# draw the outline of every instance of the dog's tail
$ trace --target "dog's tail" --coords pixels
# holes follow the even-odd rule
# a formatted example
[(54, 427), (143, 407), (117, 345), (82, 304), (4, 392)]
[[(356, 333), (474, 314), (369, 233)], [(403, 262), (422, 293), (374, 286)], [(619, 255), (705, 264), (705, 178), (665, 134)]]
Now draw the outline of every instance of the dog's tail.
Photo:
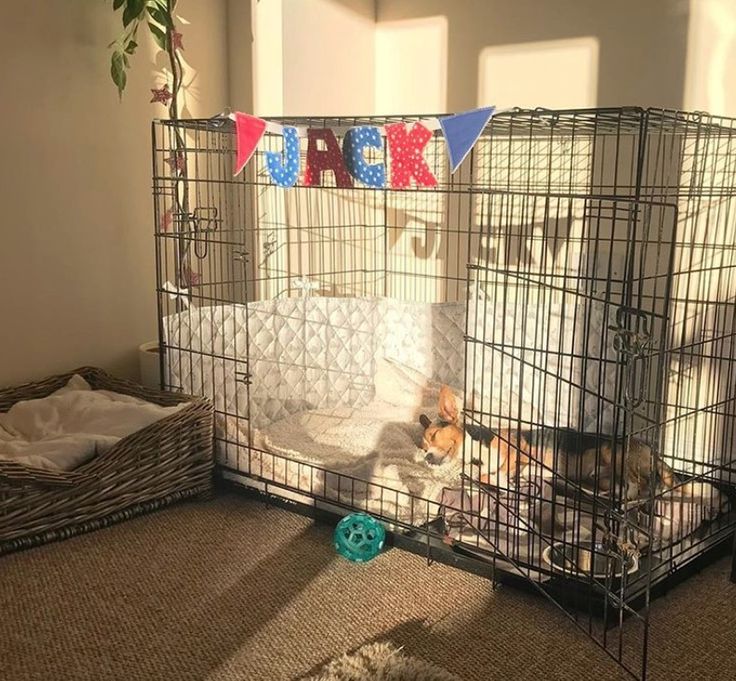
[(682, 498), (698, 503), (705, 507), (712, 518), (724, 510), (728, 502), (727, 497), (713, 484), (704, 480), (688, 480), (681, 483), (674, 471), (661, 458), (657, 456), (657, 472), (661, 485), (667, 490), (677, 489)]

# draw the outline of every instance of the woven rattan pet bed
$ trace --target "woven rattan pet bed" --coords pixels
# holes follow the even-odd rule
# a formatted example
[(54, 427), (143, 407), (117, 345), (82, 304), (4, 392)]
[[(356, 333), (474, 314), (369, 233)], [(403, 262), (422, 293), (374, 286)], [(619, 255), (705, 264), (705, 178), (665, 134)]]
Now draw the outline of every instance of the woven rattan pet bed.
[(127, 381), (111, 377), (100, 369), (86, 367), (36, 383), (0, 390), (0, 412), (8, 411), (18, 401), (45, 397), (65, 385), (74, 374), (79, 374), (95, 389), (103, 389), (131, 395), (165, 407), (187, 402), (182, 409), (124, 438), (104, 453), (70, 472), (56, 472), (27, 467), (9, 460), (0, 460), (0, 554), (60, 539), (102, 527), (185, 498), (210, 495), (212, 487), (213, 453), (213, 413), (211, 404), (205, 399), (147, 389)]

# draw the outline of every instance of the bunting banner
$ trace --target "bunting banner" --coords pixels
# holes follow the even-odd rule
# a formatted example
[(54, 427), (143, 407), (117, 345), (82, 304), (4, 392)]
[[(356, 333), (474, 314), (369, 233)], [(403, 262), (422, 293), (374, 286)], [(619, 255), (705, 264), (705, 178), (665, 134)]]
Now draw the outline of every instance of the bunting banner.
[(426, 162), (423, 155), (424, 148), (432, 137), (433, 133), (421, 123), (416, 122), (409, 131), (405, 123), (397, 123), (386, 126), (386, 132), (389, 152), (391, 159), (391, 188), (409, 188), (412, 176), (419, 186), (433, 187), (437, 185), (437, 181)]
[(343, 156), (346, 167), (354, 178), (367, 186), (380, 188), (385, 186), (385, 167), (383, 163), (377, 163), (371, 164), (367, 163), (364, 157), (364, 152), (367, 147), (372, 147), (379, 151), (383, 148), (383, 144), (379, 128), (375, 126), (359, 126), (350, 129), (345, 133), (343, 145)]
[(240, 113), (239, 112), (234, 114), (236, 130), (237, 150), (235, 176), (241, 172), (252, 156), (256, 149), (258, 143), (264, 134), (266, 129), (266, 121), (251, 115)]
[[(346, 188), (353, 188), (353, 180), (344, 163), (341, 150), (334, 132), (328, 128), (315, 129), (311, 128), (307, 130), (308, 141), (306, 169), (303, 183), (307, 186), (322, 186), (322, 173), (327, 170), (333, 170), (337, 187)], [(322, 150), (318, 146), (320, 140), (326, 147)]]
[[(238, 175), (252, 158), (256, 149), (266, 134), (283, 136), (282, 151), (264, 150), (266, 172), (274, 184), (286, 188), (295, 186), (300, 180), (300, 139), (307, 138), (306, 164), (302, 180), (304, 186), (322, 186), (325, 173), (332, 173), (337, 188), (352, 188), (356, 182), (368, 187), (400, 189), (437, 186), (437, 180), (425, 158), (425, 149), (436, 132), (440, 132), (444, 138), (451, 175), (456, 172), (475, 145), (491, 119), (498, 111), (493, 107), (485, 107), (452, 115), (417, 120), (408, 123), (398, 122), (380, 126), (369, 125), (314, 127), (288, 126), (240, 112), (228, 115), (235, 123), (237, 149), (234, 174)], [(367, 155), (374, 157), (375, 162), (368, 162)], [(342, 136), (342, 148), (337, 138)]]
[(278, 152), (266, 151), (265, 155), (268, 172), (273, 182), (278, 185), (287, 188), (295, 185), (298, 179), (299, 165), (299, 134), (296, 127), (284, 127), (282, 132), (284, 141), (284, 150), (283, 154)]
[(454, 173), (474, 146), (494, 112), (496, 107), (487, 107), (441, 118), (439, 122), (444, 136), (450, 161), (451, 173)]

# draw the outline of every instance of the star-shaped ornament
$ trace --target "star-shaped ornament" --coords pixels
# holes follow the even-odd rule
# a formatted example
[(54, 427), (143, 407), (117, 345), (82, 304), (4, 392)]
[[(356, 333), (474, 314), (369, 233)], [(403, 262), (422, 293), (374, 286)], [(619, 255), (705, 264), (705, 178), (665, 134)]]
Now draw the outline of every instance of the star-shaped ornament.
[(184, 172), (186, 165), (186, 160), (184, 154), (180, 152), (173, 154), (165, 159), (166, 163), (168, 164), (172, 171)]
[(157, 89), (151, 89), (153, 96), (150, 102), (153, 103), (160, 103), (166, 106), (173, 96), (173, 94), (169, 91), (168, 84), (164, 84), (163, 88)]

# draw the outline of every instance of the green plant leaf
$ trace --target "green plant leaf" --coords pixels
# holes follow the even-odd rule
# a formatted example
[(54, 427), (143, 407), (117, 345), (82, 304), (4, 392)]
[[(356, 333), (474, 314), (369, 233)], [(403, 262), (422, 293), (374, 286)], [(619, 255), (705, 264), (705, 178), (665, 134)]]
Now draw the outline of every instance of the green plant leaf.
[(145, 0), (126, 0), (126, 5), (123, 14), (123, 25), (126, 27), (132, 22), (140, 16), (145, 6)]
[(149, 14), (158, 24), (171, 29), (174, 27), (173, 20), (168, 11), (164, 11), (159, 7), (155, 5), (149, 5), (147, 9)]
[(162, 11), (168, 13), (172, 13), (176, 3), (175, 0), (171, 0), (171, 2), (168, 0), (148, 0), (150, 6), (156, 6), (160, 7)]
[(124, 56), (121, 52), (116, 51), (112, 53), (111, 64), (111, 77), (118, 90), (119, 95), (121, 98), (127, 82), (127, 76), (125, 71)]
[(133, 55), (138, 45), (137, 44), (134, 40), (130, 40), (132, 41), (129, 41), (125, 48), (125, 53), (129, 55)]
[(113, 0), (113, 10), (116, 11), (124, 4), (125, 0)]
[(168, 42), (167, 35), (160, 27), (153, 23), (149, 21), (148, 25), (156, 43), (162, 50), (166, 51)]

